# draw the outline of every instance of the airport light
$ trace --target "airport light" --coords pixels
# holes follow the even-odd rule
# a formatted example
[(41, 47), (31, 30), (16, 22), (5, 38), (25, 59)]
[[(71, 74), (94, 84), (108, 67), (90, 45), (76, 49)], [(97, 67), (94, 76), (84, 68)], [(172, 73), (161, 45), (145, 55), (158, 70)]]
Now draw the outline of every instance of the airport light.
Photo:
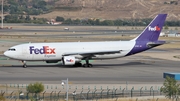
[(2, 11), (2, 15), (1, 20), (2, 24), (1, 27), (3, 30), (3, 17), (4, 19), (3, 14), (3, 0), (2, 1), (2, 9), (1, 7)]
[(61, 86), (62, 85), (63, 87), (65, 83), (66, 85), (66, 101), (68, 101), (68, 92), (69, 88), (68, 81), (68, 77), (67, 80), (62, 80)]

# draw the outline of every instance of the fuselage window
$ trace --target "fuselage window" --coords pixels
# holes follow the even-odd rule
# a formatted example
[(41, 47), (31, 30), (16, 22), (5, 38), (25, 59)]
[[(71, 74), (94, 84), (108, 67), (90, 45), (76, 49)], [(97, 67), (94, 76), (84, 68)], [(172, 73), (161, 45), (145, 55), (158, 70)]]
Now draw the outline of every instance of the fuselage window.
[(7, 50), (9, 51), (16, 51), (16, 49), (12, 48), (10, 49)]

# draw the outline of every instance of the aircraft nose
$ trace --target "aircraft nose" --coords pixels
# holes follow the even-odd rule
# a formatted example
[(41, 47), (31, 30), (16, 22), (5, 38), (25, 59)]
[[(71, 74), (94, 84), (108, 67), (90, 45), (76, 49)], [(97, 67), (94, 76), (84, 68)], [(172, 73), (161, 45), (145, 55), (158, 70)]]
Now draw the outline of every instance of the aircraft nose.
[(5, 56), (9, 57), (9, 55), (10, 55), (8, 51), (5, 51), (4, 54)]
[(6, 56), (7, 55), (7, 51), (6, 50), (3, 54)]

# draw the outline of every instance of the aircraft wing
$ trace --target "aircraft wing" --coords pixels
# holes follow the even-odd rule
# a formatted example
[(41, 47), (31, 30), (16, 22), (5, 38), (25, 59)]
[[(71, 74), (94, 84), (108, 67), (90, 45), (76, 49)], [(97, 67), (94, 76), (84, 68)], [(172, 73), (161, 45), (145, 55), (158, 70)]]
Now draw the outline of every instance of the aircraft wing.
[(82, 52), (68, 53), (64, 53), (63, 56), (76, 55), (87, 55), (85, 56), (97, 55), (110, 54), (121, 53), (122, 50), (113, 50), (111, 51), (96, 51)]

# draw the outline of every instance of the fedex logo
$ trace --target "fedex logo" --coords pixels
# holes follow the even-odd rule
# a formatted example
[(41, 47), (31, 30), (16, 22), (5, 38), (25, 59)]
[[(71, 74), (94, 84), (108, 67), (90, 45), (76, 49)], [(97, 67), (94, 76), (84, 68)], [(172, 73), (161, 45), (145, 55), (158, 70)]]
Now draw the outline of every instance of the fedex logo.
[(149, 26), (148, 29), (150, 31), (160, 31), (160, 28), (157, 26), (153, 27)]
[(74, 62), (74, 60), (72, 59), (66, 59), (66, 62)]
[(33, 46), (28, 47), (30, 48), (30, 54), (34, 54), (32, 53), (37, 54), (55, 54), (55, 48), (51, 48), (48, 46), (44, 46), (41, 48), (36, 48)]

